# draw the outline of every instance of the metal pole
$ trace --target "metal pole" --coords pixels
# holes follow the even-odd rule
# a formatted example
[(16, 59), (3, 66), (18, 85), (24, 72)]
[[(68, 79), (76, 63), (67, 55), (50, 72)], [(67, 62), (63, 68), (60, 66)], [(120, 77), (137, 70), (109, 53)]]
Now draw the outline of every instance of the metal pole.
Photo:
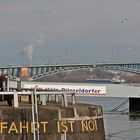
[(61, 132), (61, 140), (67, 140), (66, 133), (66, 132), (65, 130), (62, 134)]
[(67, 140), (66, 133), (66, 131), (64, 131), (64, 140)]
[(61, 140), (64, 140), (64, 133), (61, 133)]
[(34, 103), (34, 91), (31, 92), (31, 96), (32, 110), (32, 114), (33, 128), (33, 140), (36, 140), (35, 127), (35, 116), (34, 112), (35, 114)]
[(37, 99), (36, 88), (34, 89), (35, 101), (35, 112), (36, 118), (37, 130), (37, 140), (39, 140), (39, 129), (38, 122), (39, 124), (38, 117), (38, 112)]

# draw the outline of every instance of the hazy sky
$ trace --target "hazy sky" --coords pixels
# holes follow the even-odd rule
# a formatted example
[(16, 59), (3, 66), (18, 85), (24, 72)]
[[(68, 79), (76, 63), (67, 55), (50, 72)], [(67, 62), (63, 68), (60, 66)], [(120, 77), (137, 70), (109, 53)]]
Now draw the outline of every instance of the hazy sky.
[[(25, 0), (21, 1), (17, 0), (0, 0), (0, 65), (19, 64), (31, 64), (53, 63), (51, 64), (59, 63), (84, 63), (107, 62), (115, 62), (140, 61), (140, 14), (140, 0)], [(123, 23), (120, 22), (125, 19), (128, 21)]]

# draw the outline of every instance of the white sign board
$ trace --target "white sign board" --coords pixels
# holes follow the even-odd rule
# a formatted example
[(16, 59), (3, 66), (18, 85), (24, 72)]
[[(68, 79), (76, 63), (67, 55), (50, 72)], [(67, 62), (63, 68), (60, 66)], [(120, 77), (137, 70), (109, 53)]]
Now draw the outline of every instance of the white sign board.
[(61, 85), (57, 84), (47, 84), (49, 85), (45, 84), (47, 85), (43, 84), (34, 84), (30, 83), (32, 84), (24, 84), (24, 88), (29, 89), (35, 88), (48, 90), (49, 91), (59, 91), (70, 92), (78, 94), (86, 95), (86, 94), (90, 95), (88, 94), (93, 95), (106, 95), (106, 87), (104, 86), (97, 86), (89, 85), (89, 87), (86, 83), (86, 85), (76, 85), (72, 84), (74, 85), (59, 84)]

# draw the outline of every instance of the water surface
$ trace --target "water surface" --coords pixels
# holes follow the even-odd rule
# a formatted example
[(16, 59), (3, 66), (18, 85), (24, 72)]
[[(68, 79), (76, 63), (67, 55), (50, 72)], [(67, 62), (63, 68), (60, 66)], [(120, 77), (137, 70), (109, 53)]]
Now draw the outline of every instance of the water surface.
[(138, 117), (137, 119), (133, 118), (130, 119), (128, 110), (129, 106), (128, 99), (126, 98), (120, 98), (94, 97), (80, 96), (78, 97), (77, 98), (78, 102), (85, 103), (94, 104), (102, 106), (104, 114), (104, 125), (105, 129), (106, 137), (107, 140), (140, 140), (140, 120)]

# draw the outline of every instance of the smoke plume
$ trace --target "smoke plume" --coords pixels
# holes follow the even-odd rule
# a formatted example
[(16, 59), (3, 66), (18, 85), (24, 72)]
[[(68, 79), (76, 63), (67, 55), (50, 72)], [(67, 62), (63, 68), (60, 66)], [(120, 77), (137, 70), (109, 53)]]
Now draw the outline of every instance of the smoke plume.
[(44, 35), (43, 34), (39, 34), (31, 40), (22, 50), (21, 55), (25, 57), (26, 58), (28, 58), (31, 62), (32, 60), (32, 58), (35, 46), (37, 49), (37, 47), (41, 47), (43, 42), (44, 42)]

